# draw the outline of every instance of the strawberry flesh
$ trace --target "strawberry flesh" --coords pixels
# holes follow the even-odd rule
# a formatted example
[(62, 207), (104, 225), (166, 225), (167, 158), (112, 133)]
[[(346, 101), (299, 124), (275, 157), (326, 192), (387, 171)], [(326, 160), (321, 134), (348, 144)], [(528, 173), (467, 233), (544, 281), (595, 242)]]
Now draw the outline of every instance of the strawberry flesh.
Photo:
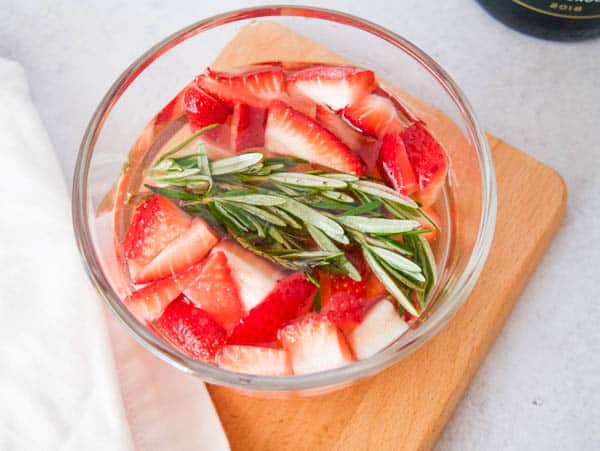
[(432, 205), (438, 197), (444, 182), (448, 169), (448, 161), (445, 153), (440, 145), (421, 122), (416, 122), (402, 132), (401, 136), (409, 159), (418, 183), (419, 191), (416, 197), (425, 206)]
[(373, 90), (375, 83), (374, 72), (350, 66), (318, 66), (298, 71), (289, 76), (287, 80), (287, 88), (290, 93), (300, 92), (318, 104), (329, 106), (333, 110), (338, 111), (356, 102)]
[(342, 115), (352, 124), (369, 136), (377, 138), (382, 136), (387, 132), (400, 131), (402, 127), (394, 104), (387, 98), (373, 94), (363, 98), (357, 102), (345, 108)]
[(359, 132), (350, 125), (340, 116), (326, 107), (318, 105), (316, 109), (316, 121), (336, 136), (353, 151), (356, 152), (360, 150), (366, 142), (366, 138)]
[(196, 77), (196, 84), (210, 94), (215, 97), (228, 107), (233, 108), (235, 103), (242, 102), (252, 106), (265, 108), (269, 105), (270, 101), (277, 98), (284, 92), (285, 82), (285, 76), (284, 71), (280, 68), (276, 68), (262, 69), (251, 72), (240, 74), (233, 74), (213, 71), (209, 67), (204, 73)]
[(295, 273), (279, 281), (275, 287), (260, 304), (253, 308), (233, 331), (229, 339), (229, 344), (269, 344), (277, 341), (277, 330), (285, 323), (308, 311), (311, 306), (316, 288), (307, 278), (304, 273)]
[(140, 271), (170, 243), (189, 229), (191, 225), (191, 219), (170, 201), (164, 197), (156, 195), (139, 204), (134, 213), (130, 224), (123, 241), (123, 249), (128, 260), (130, 272), (134, 281)]
[(218, 243), (219, 239), (214, 230), (203, 220), (199, 218), (194, 218), (191, 223), (191, 226), (178, 237), (173, 240), (150, 262), (141, 269), (133, 278), (136, 283), (144, 283), (159, 279), (180, 272), (189, 266), (198, 262)]
[(290, 355), (293, 370), (295, 374), (303, 374), (323, 371), (347, 365), (354, 360), (343, 335), (333, 322), (327, 318), (313, 313), (290, 323), (281, 328), (278, 335), (284, 348)]
[(225, 330), (230, 331), (238, 324), (242, 314), (242, 306), (239, 295), (238, 287), (233, 277), (225, 255), (222, 251), (212, 253), (204, 262), (198, 274), (182, 293), (197, 307), (202, 309), (211, 315)]
[(216, 363), (220, 367), (231, 371), (261, 375), (274, 376), (283, 376), (293, 374), (288, 355), (285, 350), (266, 347), (254, 346), (232, 345), (225, 345), (216, 356)]
[(269, 108), (265, 133), (265, 149), (275, 153), (294, 156), (305, 159), (313, 163), (332, 168), (338, 171), (359, 175), (363, 175), (364, 167), (362, 162), (351, 150), (329, 131), (310, 118), (280, 101), (273, 101)]
[(403, 195), (409, 195), (415, 192), (418, 188), (416, 180), (401, 134), (396, 133), (392, 134), (386, 134), (383, 139), (377, 162), (379, 171), (389, 185)]
[(180, 297), (169, 304), (156, 323), (157, 328), (179, 349), (191, 357), (204, 361), (212, 361), (217, 352), (226, 343), (226, 332), (207, 312), (194, 306)]
[(264, 132), (266, 117), (266, 109), (262, 108), (254, 107), (244, 103), (236, 103), (232, 114), (231, 123), (231, 150), (238, 152), (255, 147), (262, 147), (264, 144)]
[(226, 109), (218, 101), (203, 90), (192, 86), (186, 89), (184, 96), (185, 113), (193, 131), (212, 124), (221, 124), (227, 119), (228, 113)]
[(142, 322), (151, 321), (159, 317), (170, 303), (175, 299), (180, 296), (184, 289), (191, 283), (200, 266), (196, 265), (189, 268), (183, 272), (147, 285), (135, 291), (124, 300), (125, 304), (135, 317)]

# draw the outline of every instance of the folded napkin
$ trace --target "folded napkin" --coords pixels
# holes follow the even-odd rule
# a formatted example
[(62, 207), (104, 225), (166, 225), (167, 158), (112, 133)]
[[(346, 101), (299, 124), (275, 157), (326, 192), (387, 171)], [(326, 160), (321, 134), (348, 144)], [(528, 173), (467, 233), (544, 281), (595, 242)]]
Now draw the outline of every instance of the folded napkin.
[(84, 273), (73, 237), (69, 196), (47, 135), (30, 100), (23, 70), (18, 64), (0, 58), (0, 153), (3, 169), (0, 183), (0, 407), (0, 450), (56, 449), (67, 450), (229, 450), (228, 444), (213, 406), (204, 386), (199, 380), (179, 372), (159, 360), (143, 349), (108, 315)]

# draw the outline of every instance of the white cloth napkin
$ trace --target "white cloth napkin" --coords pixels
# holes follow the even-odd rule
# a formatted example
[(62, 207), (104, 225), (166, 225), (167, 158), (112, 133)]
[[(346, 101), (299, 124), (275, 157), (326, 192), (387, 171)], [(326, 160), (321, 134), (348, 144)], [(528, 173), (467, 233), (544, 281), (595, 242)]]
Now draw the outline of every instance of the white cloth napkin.
[(213, 406), (204, 386), (198, 379), (181, 373), (160, 361), (138, 345), (106, 312), (84, 273), (75, 244), (72, 231), (69, 196), (49, 140), (29, 97), (24, 71), (18, 64), (0, 58), (0, 154), (2, 165), (0, 180), (0, 450), (6, 450), (200, 450), (229, 450), (228, 444)]

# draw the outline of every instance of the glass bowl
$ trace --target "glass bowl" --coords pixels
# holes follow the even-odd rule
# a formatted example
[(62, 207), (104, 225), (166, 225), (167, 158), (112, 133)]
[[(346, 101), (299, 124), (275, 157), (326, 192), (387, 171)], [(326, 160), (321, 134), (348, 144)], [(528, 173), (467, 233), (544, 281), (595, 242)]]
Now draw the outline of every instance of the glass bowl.
[[(446, 324), (468, 296), (481, 271), (489, 250), (495, 225), (496, 203), (495, 177), (488, 143), (465, 97), (449, 75), (429, 56), (406, 39), (373, 23), (346, 14), (322, 9), (290, 6), (268, 6), (233, 11), (196, 22), (161, 41), (134, 61), (112, 85), (98, 106), (84, 134), (75, 168), (73, 191), (73, 219), (76, 238), (88, 273), (95, 287), (115, 315), (139, 342), (166, 362), (207, 382), (236, 388), (255, 393), (318, 393), (343, 386), (393, 365), (422, 345)], [(260, 37), (261, 26), (285, 27), (311, 39), (347, 61), (374, 70), (378, 77), (423, 120), (446, 148), (450, 162), (449, 176), (439, 206), (445, 233), (437, 245), (439, 281), (432, 292), (428, 307), (418, 322), (395, 342), (375, 355), (345, 367), (312, 374), (281, 377), (249, 375), (232, 372), (191, 359), (160, 339), (134, 318), (121, 301), (121, 295), (127, 290), (128, 282), (116, 263), (109, 193), (125, 162), (130, 148), (145, 125), (177, 92), (213, 61), (240, 30), (250, 26), (251, 39)], [(295, 41), (283, 35), (260, 44), (262, 60), (297, 59)], [(301, 56), (319, 60), (333, 57), (314, 46)]]

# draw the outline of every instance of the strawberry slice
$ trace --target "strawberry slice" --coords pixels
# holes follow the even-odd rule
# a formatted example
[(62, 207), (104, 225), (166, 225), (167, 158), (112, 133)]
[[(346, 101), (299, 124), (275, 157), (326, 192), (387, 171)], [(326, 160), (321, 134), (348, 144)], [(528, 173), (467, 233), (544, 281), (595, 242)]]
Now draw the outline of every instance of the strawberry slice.
[(214, 248), (213, 252), (221, 251), (225, 253), (227, 261), (234, 279), (239, 289), (239, 294), (244, 310), (249, 311), (260, 303), (273, 289), (279, 280), (284, 278), (285, 275), (280, 268), (264, 258), (260, 257), (230, 240), (223, 240)]
[(234, 345), (225, 345), (216, 356), (216, 362), (219, 367), (232, 371), (259, 375), (278, 376), (292, 375), (293, 373), (287, 352), (284, 350), (265, 347)]
[(313, 120), (280, 101), (273, 101), (269, 108), (265, 133), (265, 149), (276, 153), (295, 156), (323, 166), (329, 167), (339, 171), (359, 175), (364, 173), (363, 164), (357, 156), (333, 134)]
[(233, 331), (229, 339), (230, 344), (268, 344), (277, 341), (277, 330), (285, 323), (308, 311), (311, 306), (316, 288), (307, 278), (304, 273), (295, 273), (279, 281), (275, 287), (261, 303), (254, 307)]
[(163, 250), (168, 244), (188, 230), (191, 225), (191, 219), (170, 201), (164, 197), (156, 195), (139, 204), (134, 213), (123, 241), (123, 249), (127, 258), (131, 275), (135, 281), (142, 268), (147, 264)]
[(316, 314), (312, 314), (288, 324), (281, 328), (278, 335), (284, 348), (288, 351), (291, 359), (294, 374), (303, 374), (323, 371), (347, 365), (354, 360), (343, 336), (334, 323), (325, 317)]
[(285, 76), (284, 71), (280, 68), (261, 69), (251, 72), (240, 74), (233, 74), (213, 71), (209, 67), (204, 73), (196, 77), (196, 84), (201, 88), (231, 108), (238, 102), (246, 103), (252, 106), (265, 108), (269, 105), (270, 101), (277, 98), (284, 92), (285, 80)]
[(361, 323), (347, 335), (348, 342), (353, 351), (355, 356), (359, 359), (363, 359), (372, 356), (401, 336), (409, 327), (401, 318), (396, 307), (393, 306), (389, 301), (384, 299), (373, 306), (368, 312), (363, 322)]
[(298, 71), (289, 76), (287, 80), (287, 90), (292, 93), (299, 92), (319, 104), (328, 106), (335, 111), (339, 111), (350, 105), (355, 103), (373, 90), (375, 83), (375, 77), (372, 71), (350, 66), (318, 66)]
[(236, 152), (240, 152), (246, 149), (256, 147), (262, 147), (264, 144), (264, 130), (266, 118), (266, 109), (254, 107), (244, 103), (236, 103), (232, 114), (231, 125), (231, 149)]
[(156, 322), (157, 329), (165, 336), (178, 348), (185, 353), (194, 358), (205, 361), (212, 361), (217, 352), (226, 343), (226, 332), (208, 313), (179, 298), (168, 305), (164, 312)]
[(400, 131), (402, 128), (397, 111), (392, 102), (387, 98), (373, 94), (363, 98), (357, 102), (344, 109), (343, 116), (352, 124), (369, 136), (377, 138), (388, 132)]
[(415, 192), (418, 188), (417, 182), (402, 139), (401, 134), (395, 133), (393, 134), (386, 134), (383, 139), (379, 153), (377, 165), (380, 173), (391, 187), (400, 193), (405, 195), (409, 195)]
[(242, 314), (242, 306), (239, 295), (238, 287), (233, 277), (225, 255), (221, 250), (213, 253), (204, 261), (199, 273), (183, 292), (186, 297), (197, 307), (202, 309), (211, 315), (225, 330), (230, 331), (238, 324)]
[(432, 205), (438, 197), (445, 180), (448, 169), (448, 160), (444, 151), (440, 145), (421, 122), (416, 122), (402, 132), (402, 138), (409, 159), (416, 177), (419, 187), (419, 191), (416, 197), (424, 206)]
[(365, 138), (361, 133), (356, 130), (337, 114), (329, 109), (329, 108), (318, 105), (316, 109), (316, 121), (336, 136), (347, 146), (353, 151), (356, 152), (360, 150), (365, 144)]
[(218, 243), (219, 239), (214, 230), (203, 220), (195, 217), (192, 221), (191, 226), (178, 237), (173, 240), (152, 260), (135, 274), (132, 277), (136, 283), (144, 283), (159, 279), (179, 272), (191, 265), (198, 262)]
[(366, 309), (366, 283), (364, 279), (360, 281), (356, 281), (344, 275), (338, 275), (321, 273), (320, 281), (326, 278), (330, 279), (322, 285), (327, 286), (327, 291), (321, 291), (321, 301), (323, 306), (322, 313), (338, 325), (346, 324), (359, 323), (364, 317)]
[(219, 124), (223, 123), (227, 119), (228, 113), (226, 109), (215, 99), (203, 90), (193, 86), (186, 89), (184, 96), (185, 113), (193, 131), (198, 129), (215, 123)]
[(135, 291), (124, 300), (124, 303), (136, 318), (142, 322), (151, 321), (159, 317), (170, 303), (175, 299), (180, 296), (183, 291), (191, 282), (197, 273), (199, 268), (197, 264), (182, 273), (155, 282), (147, 285)]

